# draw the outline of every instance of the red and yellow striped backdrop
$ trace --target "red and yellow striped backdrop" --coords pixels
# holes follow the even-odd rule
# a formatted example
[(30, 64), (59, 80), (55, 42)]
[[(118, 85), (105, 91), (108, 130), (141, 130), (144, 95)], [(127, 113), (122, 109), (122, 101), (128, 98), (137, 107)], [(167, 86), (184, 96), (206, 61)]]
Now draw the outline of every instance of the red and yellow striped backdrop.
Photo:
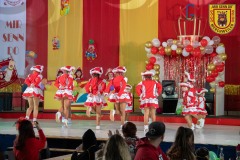
[[(140, 72), (145, 70), (145, 61), (147, 58), (144, 49), (145, 42), (157, 37), (161, 42), (171, 38), (176, 38), (177, 36), (174, 24), (176, 21), (177, 9), (179, 5), (185, 6), (189, 3), (194, 3), (197, 1), (189, 0), (176, 1), (162, 0), (84, 0), (70, 0), (70, 13), (65, 16), (60, 16), (60, 0), (37, 1), (31, 0), (27, 0), (27, 49), (35, 51), (38, 55), (36, 63), (45, 65), (44, 75), (50, 80), (55, 79), (56, 70), (63, 65), (68, 65), (79, 66), (83, 68), (85, 80), (89, 78), (89, 69), (96, 66), (102, 66), (105, 70), (110, 67), (114, 67), (118, 65), (125, 65), (128, 70), (126, 75), (129, 79), (129, 83), (133, 85), (141, 80)], [(203, 9), (202, 14), (203, 18), (208, 19), (208, 4), (226, 3), (231, 4), (236, 4), (236, 24), (234, 30), (230, 33), (226, 35), (219, 35), (226, 48), (226, 52), (228, 55), (228, 59), (226, 62), (226, 83), (230, 83), (235, 84), (239, 83), (240, 76), (237, 72), (237, 68), (240, 68), (240, 56), (237, 54), (240, 49), (239, 31), (240, 25), (239, 17), (240, 1), (236, 0), (207, 0), (200, 4)], [(93, 62), (89, 61), (84, 57), (84, 53), (87, 47), (89, 39), (93, 39), (96, 45), (96, 49), (98, 56)], [(60, 50), (52, 50), (52, 38), (56, 36), (60, 39)], [(210, 28), (208, 23), (206, 23), (205, 35), (212, 37), (216, 34)]]

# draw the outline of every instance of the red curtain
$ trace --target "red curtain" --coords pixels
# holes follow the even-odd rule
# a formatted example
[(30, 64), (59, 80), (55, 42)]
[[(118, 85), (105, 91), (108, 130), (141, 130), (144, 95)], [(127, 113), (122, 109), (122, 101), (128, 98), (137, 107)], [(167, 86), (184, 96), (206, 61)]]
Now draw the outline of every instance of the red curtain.
[[(209, 26), (208, 19), (208, 4), (217, 4), (222, 2), (219, 0), (204, 0), (206, 1), (199, 0), (201, 5), (198, 7), (202, 8), (202, 12), (201, 17), (206, 20), (203, 22), (201, 30), (205, 28), (203, 36), (208, 36), (211, 38), (216, 35), (217, 35), (221, 38), (221, 42), (224, 43), (228, 57), (225, 64), (225, 80), (226, 84), (240, 84), (240, 74), (237, 72), (240, 68), (240, 56), (239, 52), (240, 48), (240, 30), (239, 32), (240, 24), (239, 20), (240, 16), (240, 0), (227, 0), (223, 2), (226, 4), (236, 4), (236, 22), (235, 27), (231, 33), (224, 35), (219, 35), (212, 31)], [(161, 42), (171, 38), (174, 39), (177, 37), (177, 19), (179, 16), (179, 6), (183, 6), (183, 7), (192, 2), (197, 2), (197, 0), (179, 1), (159, 0), (159, 20), (158, 18), (159, 29), (158, 36)]]
[(46, 77), (47, 75), (47, 61), (48, 33), (48, 1), (45, 1), (27, 0), (27, 4), (26, 19), (27, 22), (26, 27), (26, 50), (30, 51), (34, 51), (37, 55), (37, 57), (35, 63), (36, 64), (44, 65), (44, 69), (43, 76)]
[[(105, 74), (107, 68), (111, 68), (116, 67), (119, 63), (119, 15), (120, 17), (119, 7), (112, 7), (111, 4), (118, 4), (121, 2), (118, 0), (84, 0), (83, 3), (84, 8), (83, 9), (83, 58), (83, 69), (84, 79), (90, 78), (89, 71), (91, 68), (99, 66), (99, 67), (103, 67)], [(88, 42), (90, 39), (94, 40), (96, 49), (97, 57), (95, 60), (91, 61), (87, 60), (85, 56), (85, 52), (88, 47)]]

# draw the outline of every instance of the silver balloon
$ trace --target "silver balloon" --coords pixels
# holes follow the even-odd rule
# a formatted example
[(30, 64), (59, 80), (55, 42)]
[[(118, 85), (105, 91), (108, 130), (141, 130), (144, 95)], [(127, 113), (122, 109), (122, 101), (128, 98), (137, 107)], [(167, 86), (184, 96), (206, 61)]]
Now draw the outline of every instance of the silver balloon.
[(219, 44), (221, 40), (220, 41), (220, 37), (216, 36), (215, 35), (212, 39), (215, 45), (218, 45)]
[(170, 46), (174, 45), (173, 44), (173, 39), (168, 39), (167, 41), (167, 45)]

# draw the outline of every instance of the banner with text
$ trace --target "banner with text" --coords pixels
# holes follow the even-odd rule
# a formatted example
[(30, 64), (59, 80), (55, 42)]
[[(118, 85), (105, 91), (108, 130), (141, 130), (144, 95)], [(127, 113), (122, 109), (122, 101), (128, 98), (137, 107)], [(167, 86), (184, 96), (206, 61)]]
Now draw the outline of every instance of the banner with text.
[(4, 59), (10, 58), (14, 60), (17, 71), (19, 77), (24, 77), (25, 61), (26, 39), (26, 0), (1, 0), (0, 3), (0, 38), (1, 36), (0, 45), (0, 61)]

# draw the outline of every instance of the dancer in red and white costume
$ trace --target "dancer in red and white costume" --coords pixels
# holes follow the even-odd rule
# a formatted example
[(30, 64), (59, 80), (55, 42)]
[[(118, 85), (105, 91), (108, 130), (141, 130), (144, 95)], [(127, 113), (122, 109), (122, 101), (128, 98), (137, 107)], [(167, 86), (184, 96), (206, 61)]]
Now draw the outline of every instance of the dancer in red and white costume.
[(43, 101), (43, 91), (40, 86), (41, 82), (43, 78), (42, 74), (41, 74), (43, 70), (44, 66), (40, 65), (36, 65), (36, 66), (31, 67), (30, 71), (31, 70), (33, 71), (31, 75), (30, 73), (27, 78), (26, 77), (25, 82), (27, 85), (28, 86), (26, 90), (24, 91), (23, 96), (24, 99), (28, 100), (29, 106), (29, 107), (26, 112), (26, 119), (29, 119), (32, 111), (33, 111), (33, 122), (36, 121), (37, 121), (38, 112), (39, 102), (42, 101)]
[(103, 70), (102, 67), (96, 67), (90, 70), (90, 75), (91, 73), (92, 77), (85, 86), (85, 89), (88, 94), (88, 97), (85, 103), (84, 104), (87, 108), (87, 109), (86, 113), (88, 117), (90, 117), (90, 113), (91, 111), (96, 112), (96, 129), (100, 129), (101, 110), (103, 106), (104, 107), (108, 105), (107, 104), (104, 98), (104, 97), (103, 93), (106, 87), (106, 85), (105, 81), (101, 78), (99, 77), (103, 74)]
[(195, 126), (193, 122), (192, 121), (192, 117), (199, 119), (198, 112), (199, 114), (199, 111), (197, 105), (197, 100), (198, 102), (196, 95), (196, 89), (195, 89), (193, 84), (195, 81), (195, 80), (192, 74), (190, 74), (187, 72), (185, 72), (185, 77), (187, 82), (183, 83), (180, 83), (180, 86), (183, 92), (183, 105), (182, 114), (185, 118), (188, 124), (189, 128), (191, 128), (193, 131), (195, 128)]
[(196, 124), (196, 128), (203, 128), (204, 126), (205, 120), (207, 113), (206, 109), (204, 108), (206, 107), (205, 100), (206, 102), (205, 96), (204, 98), (206, 92), (208, 92), (208, 90), (204, 88), (200, 88), (202, 89), (197, 90), (196, 95), (197, 93), (198, 105), (198, 109), (199, 111), (198, 116), (199, 120), (198, 118), (198, 123)]
[[(55, 85), (58, 89), (54, 97), (54, 98), (58, 100), (63, 101), (63, 105), (64, 107), (63, 111), (63, 115), (65, 118), (63, 121), (64, 125), (67, 126), (68, 126), (69, 110), (70, 105), (74, 98), (72, 93), (73, 89), (73, 77), (71, 74), (72, 71), (75, 70), (75, 67), (69, 66), (63, 66), (65, 67), (61, 67), (61, 69), (63, 72), (63, 74), (61, 76), (57, 77), (56, 82), (55, 80)], [(61, 114), (61, 113), (57, 112), (57, 114), (62, 115)], [(56, 116), (60, 117), (58, 115)]]
[(137, 94), (140, 98), (140, 109), (144, 109), (144, 131), (147, 132), (148, 130), (148, 124), (149, 116), (151, 113), (151, 117), (153, 122), (156, 121), (156, 108), (160, 107), (159, 106), (157, 97), (162, 93), (162, 86), (158, 81), (152, 80), (152, 76), (154, 76), (154, 73), (150, 71), (146, 71), (142, 73), (141, 74), (143, 79), (136, 87), (136, 92)]
[(112, 91), (113, 93), (109, 95), (108, 101), (116, 103), (115, 104), (116, 112), (120, 114), (121, 116), (121, 123), (120, 130), (125, 121), (125, 114), (126, 116), (125, 110), (127, 103), (129, 103), (131, 102), (131, 98), (127, 92), (125, 91), (127, 83), (126, 84), (126, 80), (127, 78), (123, 76), (123, 73), (126, 73), (127, 69), (123, 66), (119, 66), (113, 69), (113, 74), (114, 72), (115, 76), (109, 83), (105, 91), (106, 94), (109, 94), (110, 92), (110, 88), (113, 87), (114, 90)]
[(130, 98), (131, 98), (131, 102), (127, 103), (125, 110), (126, 114), (125, 123), (128, 122), (129, 114), (133, 112), (133, 95), (131, 91), (132, 87), (129, 83), (128, 85), (127, 83), (125, 91), (128, 93)]

